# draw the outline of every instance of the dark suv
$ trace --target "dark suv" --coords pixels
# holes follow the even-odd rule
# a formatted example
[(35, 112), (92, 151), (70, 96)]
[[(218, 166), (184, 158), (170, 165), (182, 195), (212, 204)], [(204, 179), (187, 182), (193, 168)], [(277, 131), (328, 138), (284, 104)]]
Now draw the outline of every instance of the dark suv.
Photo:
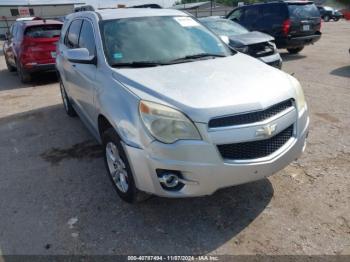
[(226, 18), (237, 22), (251, 30), (255, 30), (269, 34), (275, 37), (275, 42), (278, 48), (286, 48), (289, 53), (295, 54), (301, 51), (304, 47), (306, 45), (312, 44), (319, 40), (321, 36), (320, 27), (321, 29), (321, 19), (320, 14), (316, 6), (311, 1), (287, 1), (283, 2), (272, 2), (255, 4), (238, 7), (228, 14)]

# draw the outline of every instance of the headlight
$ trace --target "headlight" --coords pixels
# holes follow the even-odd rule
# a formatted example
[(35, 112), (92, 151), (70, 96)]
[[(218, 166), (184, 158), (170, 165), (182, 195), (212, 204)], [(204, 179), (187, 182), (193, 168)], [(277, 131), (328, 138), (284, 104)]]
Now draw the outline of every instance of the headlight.
[(234, 49), (242, 53), (247, 53), (249, 48), (247, 47), (249, 46), (245, 46), (241, 47), (234, 47)]
[(290, 75), (290, 79), (295, 89), (296, 93), (296, 100), (297, 108), (299, 113), (303, 111), (305, 109), (306, 105), (306, 103), (304, 93), (300, 84), (298, 80), (295, 78), (291, 76)]
[(191, 121), (182, 113), (172, 108), (166, 106), (151, 102), (145, 101), (140, 101), (139, 106), (139, 110), (141, 118), (144, 124), (153, 137), (158, 140), (164, 143), (173, 143), (179, 140), (189, 139), (194, 140), (200, 140), (201, 138), (197, 129)]
[(275, 51), (277, 49), (276, 45), (274, 41), (269, 41), (268, 43), (272, 46)]

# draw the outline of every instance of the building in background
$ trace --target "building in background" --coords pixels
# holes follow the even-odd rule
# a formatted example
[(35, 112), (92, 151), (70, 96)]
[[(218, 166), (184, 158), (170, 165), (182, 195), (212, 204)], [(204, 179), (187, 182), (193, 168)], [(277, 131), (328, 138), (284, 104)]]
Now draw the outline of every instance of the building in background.
[(223, 16), (229, 13), (233, 8), (232, 6), (228, 6), (223, 4), (218, 1), (206, 1), (202, 2), (196, 1), (196, 2), (181, 4), (174, 5), (172, 8), (179, 10), (183, 10), (188, 12), (192, 14), (197, 17), (218, 16)]
[(59, 18), (64, 16), (70, 13), (74, 12), (74, 6), (77, 4), (84, 4), (84, 1), (64, 0), (2, 0), (0, 3), (0, 35), (4, 35), (8, 30), (11, 25), (19, 18), (24, 17), (34, 16), (44, 18)]

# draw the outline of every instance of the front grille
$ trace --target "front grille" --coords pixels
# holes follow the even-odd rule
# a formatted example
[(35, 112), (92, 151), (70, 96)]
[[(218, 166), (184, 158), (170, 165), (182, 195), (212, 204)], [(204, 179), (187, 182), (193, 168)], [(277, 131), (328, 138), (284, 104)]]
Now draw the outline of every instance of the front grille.
[(265, 157), (273, 153), (282, 147), (293, 135), (293, 125), (292, 125), (273, 137), (265, 140), (231, 144), (219, 145), (217, 146), (219, 151), (221, 155), (224, 159), (233, 160), (248, 160), (260, 158)]
[(274, 105), (264, 110), (247, 113), (236, 115), (228, 116), (219, 118), (211, 119), (208, 124), (209, 128), (213, 128), (230, 126), (248, 124), (263, 121), (287, 109), (288, 108), (293, 106), (293, 101), (294, 100), (290, 99)]
[(263, 43), (253, 44), (248, 46), (249, 49), (248, 50), (249, 55), (253, 56), (254, 57), (263, 57), (268, 56), (274, 54), (275, 50), (272, 44), (268, 43), (269, 42), (265, 42)]

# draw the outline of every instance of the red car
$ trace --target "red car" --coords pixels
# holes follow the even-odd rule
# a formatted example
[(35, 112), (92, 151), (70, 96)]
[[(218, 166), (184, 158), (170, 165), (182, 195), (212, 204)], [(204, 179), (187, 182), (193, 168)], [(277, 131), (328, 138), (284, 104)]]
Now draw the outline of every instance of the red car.
[(346, 8), (348, 9), (343, 9), (339, 11), (343, 14), (343, 16), (346, 20), (350, 20), (350, 8)]
[(4, 53), (7, 66), (10, 72), (17, 70), (20, 80), (24, 83), (31, 81), (32, 74), (36, 72), (49, 71), (55, 71), (56, 44), (59, 39), (61, 30), (63, 23), (55, 20), (50, 20), (34, 19), (36, 20), (24, 21), (17, 21), (11, 26), (10, 31), (7, 35), (7, 39), (4, 44)]

